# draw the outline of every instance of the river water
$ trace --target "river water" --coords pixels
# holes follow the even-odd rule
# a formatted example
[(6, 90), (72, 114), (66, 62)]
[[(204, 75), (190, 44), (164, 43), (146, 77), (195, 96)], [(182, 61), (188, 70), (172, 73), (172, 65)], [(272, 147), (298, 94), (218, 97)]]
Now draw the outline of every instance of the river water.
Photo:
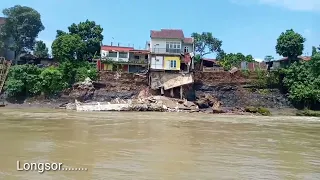
[[(0, 179), (9, 180), (47, 180), (56, 179), (61, 180), (68, 179), (87, 180), (91, 179), (106, 180), (129, 180), (133, 179), (146, 180), (181, 180), (246, 179), (299, 180), (320, 179), (320, 118), (292, 117), (264, 117), (213, 115), (193, 113), (129, 113), (112, 112), (82, 113), (53, 110), (27, 110), (1, 109), (0, 114)], [(82, 168), (87, 168), (87, 171), (48, 171), (41, 174), (36, 171), (17, 171), (17, 160), (22, 164), (47, 162), (54, 163), (63, 163), (63, 167)]]

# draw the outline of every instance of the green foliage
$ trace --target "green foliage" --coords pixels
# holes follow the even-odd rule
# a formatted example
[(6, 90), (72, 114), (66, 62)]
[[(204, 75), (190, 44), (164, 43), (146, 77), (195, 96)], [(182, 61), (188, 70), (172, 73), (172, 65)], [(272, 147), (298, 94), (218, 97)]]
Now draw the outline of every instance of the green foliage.
[(241, 72), (244, 77), (248, 78), (250, 75), (250, 71), (248, 70), (242, 70)]
[(17, 65), (11, 67), (9, 72), (7, 82), (6, 80), (5, 87), (4, 87), (7, 92), (9, 96), (27, 96), (39, 94), (41, 91), (41, 83), (39, 75), (40, 75), (41, 71), (41, 69), (36, 66), (32, 65)]
[(286, 32), (282, 32), (280, 36), (279, 36), (277, 40), (276, 51), (278, 54), (284, 57), (288, 57), (290, 62), (297, 59), (297, 57), (303, 53), (304, 47), (303, 43), (305, 42), (305, 38), (303, 38), (300, 34), (295, 32), (294, 30), (290, 29), (291, 30), (286, 30)]
[(195, 50), (198, 54), (199, 52), (200, 57), (202, 57), (208, 54), (214, 53), (215, 52), (219, 52), (221, 51), (222, 41), (214, 37), (213, 37), (212, 33), (208, 32), (203, 32), (202, 34), (196, 33), (192, 33), (191, 37), (192, 36), (194, 38), (195, 42)]
[[(100, 54), (100, 49), (103, 38), (102, 32), (103, 30), (100, 25), (98, 25), (93, 21), (86, 20), (85, 22), (81, 22), (78, 24), (73, 23), (72, 25), (68, 27), (69, 32), (67, 33), (58, 29), (56, 39), (57, 43), (52, 48), (53, 53), (54, 57), (55, 57), (64, 61), (74, 59), (74, 56), (76, 53), (77, 59), (88, 60), (93, 58), (95, 54), (98, 55)], [(65, 46), (60, 47), (61, 43)]]
[(26, 6), (16, 5), (16, 6), (9, 8), (4, 9), (2, 13), (6, 18), (6, 23), (1, 27), (2, 31), (1, 35), (3, 39), (7, 39), (12, 38), (13, 42), (11, 47), (7, 47), (14, 51), (17, 57), (20, 53), (33, 50), (38, 34), (45, 29), (41, 21), (41, 17), (39, 13), (34, 9)]
[(41, 81), (41, 89), (45, 94), (46, 95), (51, 95), (59, 92), (68, 85), (65, 84), (67, 83), (63, 81), (63, 75), (57, 68), (53, 67), (48, 67), (42, 71), (40, 75)]
[(58, 93), (65, 88), (72, 85), (73, 83), (79, 81), (83, 81), (87, 77), (91, 78), (92, 80), (96, 80), (98, 75), (97, 71), (89, 62), (83, 61), (68, 61), (61, 63), (58, 68), (54, 67), (50, 67), (43, 69), (37, 67), (33, 65), (20, 65), (12, 66), (9, 72), (7, 81), (4, 87), (10, 97), (24, 97), (37, 95), (42, 92), (48, 96), (53, 95)]
[(274, 60), (274, 57), (270, 55), (266, 55), (268, 56), (265, 56), (264, 60), (265, 62), (269, 62)]
[(310, 108), (316, 107), (316, 106), (320, 105), (320, 55), (315, 55), (317, 56), (313, 56), (310, 62), (296, 62), (291, 65), (288, 69), (284, 70), (285, 78), (284, 76), (283, 82), (289, 93), (289, 97), (291, 101), (296, 105), (301, 108), (305, 107)]
[(257, 79), (253, 81), (253, 85), (257, 87), (262, 89), (265, 88), (278, 88), (279, 86), (279, 75), (277, 71), (269, 72), (257, 69), (254, 73), (257, 75)]
[(246, 62), (254, 62), (252, 55), (248, 55), (246, 56), (241, 53), (235, 53), (237, 54), (232, 53), (226, 54), (223, 52), (222, 54), (218, 54), (219, 59), (218, 59), (220, 64), (223, 66), (225, 70), (229, 70), (234, 66), (240, 66), (241, 62), (245, 61)]
[(34, 54), (36, 57), (41, 58), (48, 58), (49, 54), (48, 53), (48, 48), (47, 48), (45, 43), (42, 41), (37, 41), (35, 45)]
[(67, 84), (71, 85), (76, 82), (82, 81), (87, 77), (88, 77), (93, 80), (96, 80), (98, 76), (96, 75), (98, 74), (96, 68), (93, 67), (89, 62), (85, 61), (67, 61), (60, 64), (59, 69), (62, 72), (63, 76), (63, 81), (69, 83)]
[(254, 62), (255, 61), (252, 55), (248, 55), (245, 57), (245, 61), (248, 62)]
[(85, 45), (82, 41), (80, 36), (79, 35), (63, 34), (65, 35), (61, 35), (55, 39), (52, 45), (52, 52), (53, 56), (61, 62), (63, 62), (71, 60), (81, 59), (82, 52), (85, 51)]
[(97, 76), (98, 74), (96, 68), (90, 67), (81, 67), (76, 70), (76, 72), (75, 81), (78, 82), (83, 81), (88, 77), (92, 80), (96, 80), (98, 76)]
[(320, 51), (320, 47), (316, 48), (315, 46), (312, 46), (312, 56), (319, 55), (320, 54), (319, 49)]
[(201, 57), (198, 53), (197, 55), (195, 55), (194, 59), (196, 63), (200, 63), (201, 59)]
[(261, 107), (257, 107), (249, 106), (250, 107), (246, 107), (245, 110), (247, 112), (254, 113), (258, 113), (264, 116), (270, 116), (271, 114), (271, 112), (266, 108)]

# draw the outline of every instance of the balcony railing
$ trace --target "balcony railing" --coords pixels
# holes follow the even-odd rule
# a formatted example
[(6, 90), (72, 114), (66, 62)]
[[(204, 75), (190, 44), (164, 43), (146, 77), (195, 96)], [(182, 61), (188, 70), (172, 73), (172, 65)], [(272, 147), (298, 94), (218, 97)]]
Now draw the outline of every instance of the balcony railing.
[(178, 54), (183, 53), (183, 50), (179, 49), (162, 48), (152, 48), (151, 53), (157, 53), (162, 54), (160, 53), (173, 54)]
[(148, 59), (138, 59), (130, 58), (128, 62), (130, 63), (137, 64), (147, 64), (148, 63)]

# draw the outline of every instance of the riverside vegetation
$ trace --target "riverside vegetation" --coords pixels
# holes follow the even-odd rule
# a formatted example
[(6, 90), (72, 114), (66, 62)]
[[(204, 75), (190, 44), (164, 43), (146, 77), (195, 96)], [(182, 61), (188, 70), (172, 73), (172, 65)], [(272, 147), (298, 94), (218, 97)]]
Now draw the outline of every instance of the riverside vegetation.
[[(72, 86), (76, 82), (83, 81), (87, 76), (96, 81), (98, 77), (97, 69), (88, 62), (99, 55), (101, 44), (103, 40), (103, 28), (92, 21), (87, 20), (76, 25), (75, 23), (68, 27), (68, 33), (57, 29), (57, 34), (52, 46), (52, 54), (55, 59), (59, 61), (60, 65), (42, 68), (32, 65), (16, 65), (11, 67), (4, 89), (7, 97), (13, 99), (37, 96), (41, 94), (48, 98), (58, 95), (65, 89)], [(298, 61), (298, 56), (302, 54), (304, 47), (305, 38), (291, 29), (282, 33), (277, 40), (276, 51), (281, 56), (288, 57), (288, 66), (276, 71), (269, 72), (259, 71), (255, 72), (257, 77), (253, 84), (255, 88), (262, 93), (269, 93), (269, 89), (279, 88), (289, 99), (294, 106), (300, 109), (306, 109), (317, 110), (320, 106), (320, 57), (319, 48), (313, 47), (312, 60), (305, 62)], [(32, 52), (39, 57), (48, 57), (48, 49), (42, 41), (36, 41), (39, 32), (45, 29), (41, 21), (40, 15), (34, 8), (17, 5), (13, 7), (4, 9), (3, 13), (6, 17), (6, 23), (1, 27), (0, 42), (1, 48), (13, 48), (15, 52), (15, 57), (17, 60), (18, 55), (24, 52)], [(195, 39), (195, 48), (198, 61), (205, 55), (212, 53), (217, 53), (217, 59), (224, 68), (228, 70), (233, 66), (237, 66), (242, 61), (253, 62), (254, 60), (250, 54), (246, 56), (241, 53), (226, 53), (221, 49), (222, 41), (216, 38), (209, 32), (193, 33), (192, 35)], [(257, 112), (264, 115), (270, 115), (264, 107), (246, 107), (247, 111), (252, 112)], [(13, 47), (7, 47), (4, 42), (13, 36)], [(309, 111), (305, 110), (298, 115), (315, 115), (317, 111)], [(266, 56), (265, 61), (273, 61), (273, 56)], [(243, 75), (250, 75), (250, 72), (244, 70)], [(22, 19), (33, 19), (27, 22)], [(19, 32), (13, 31), (18, 28)]]

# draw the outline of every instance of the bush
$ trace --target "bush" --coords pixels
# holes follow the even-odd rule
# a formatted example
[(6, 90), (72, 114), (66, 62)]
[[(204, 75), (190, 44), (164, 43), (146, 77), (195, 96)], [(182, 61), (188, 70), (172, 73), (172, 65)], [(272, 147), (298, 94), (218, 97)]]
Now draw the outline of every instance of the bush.
[(256, 70), (257, 78), (253, 83), (256, 87), (261, 88), (276, 88), (280, 87), (279, 78), (279, 72), (277, 71), (269, 72), (260, 70)]
[(60, 64), (59, 69), (62, 73), (63, 77), (63, 80), (69, 84), (69, 86), (70, 86), (76, 82), (82, 81), (87, 77), (88, 77), (93, 80), (96, 80), (98, 76), (97, 70), (88, 62), (86, 61), (67, 61)]
[(244, 77), (247, 78), (250, 76), (250, 71), (248, 70), (242, 70), (241, 72)]
[(41, 92), (41, 81), (39, 76), (42, 70), (36, 66), (32, 65), (17, 65), (11, 67), (8, 76), (4, 89), (7, 91), (9, 97), (18, 96), (30, 96), (38, 94)]
[(289, 68), (284, 71), (285, 76), (283, 82), (289, 93), (289, 98), (291, 102), (299, 108), (307, 108), (314, 109), (320, 107), (320, 65), (319, 67), (320, 57), (312, 57), (312, 60), (308, 62), (296, 62), (292, 64)]
[(41, 69), (36, 66), (32, 65), (21, 65), (11, 66), (6, 83), (4, 89), (6, 90), (9, 97), (25, 97), (37, 95), (42, 92), (46, 95), (52, 95), (57, 93), (76, 82), (82, 81), (87, 77), (93, 80), (96, 80), (98, 76), (97, 70), (87, 61), (68, 61), (60, 64), (59, 68), (51, 67)]
[(64, 89), (67, 85), (65, 81), (63, 81), (63, 76), (62, 74), (57, 68), (53, 67), (48, 67), (40, 74), (41, 82), (41, 89), (45, 94), (46, 95), (50, 95), (55, 94), (59, 92)]
[(266, 108), (260, 107), (256, 107), (248, 106), (250, 107), (246, 107), (245, 110), (247, 112), (254, 113), (258, 113), (264, 116), (270, 116), (271, 114), (271, 112)]
[(96, 80), (97, 78), (97, 74), (98, 74), (96, 69), (94, 68), (81, 67), (77, 69), (76, 70), (75, 81), (78, 82), (83, 81), (88, 77), (92, 80)]

